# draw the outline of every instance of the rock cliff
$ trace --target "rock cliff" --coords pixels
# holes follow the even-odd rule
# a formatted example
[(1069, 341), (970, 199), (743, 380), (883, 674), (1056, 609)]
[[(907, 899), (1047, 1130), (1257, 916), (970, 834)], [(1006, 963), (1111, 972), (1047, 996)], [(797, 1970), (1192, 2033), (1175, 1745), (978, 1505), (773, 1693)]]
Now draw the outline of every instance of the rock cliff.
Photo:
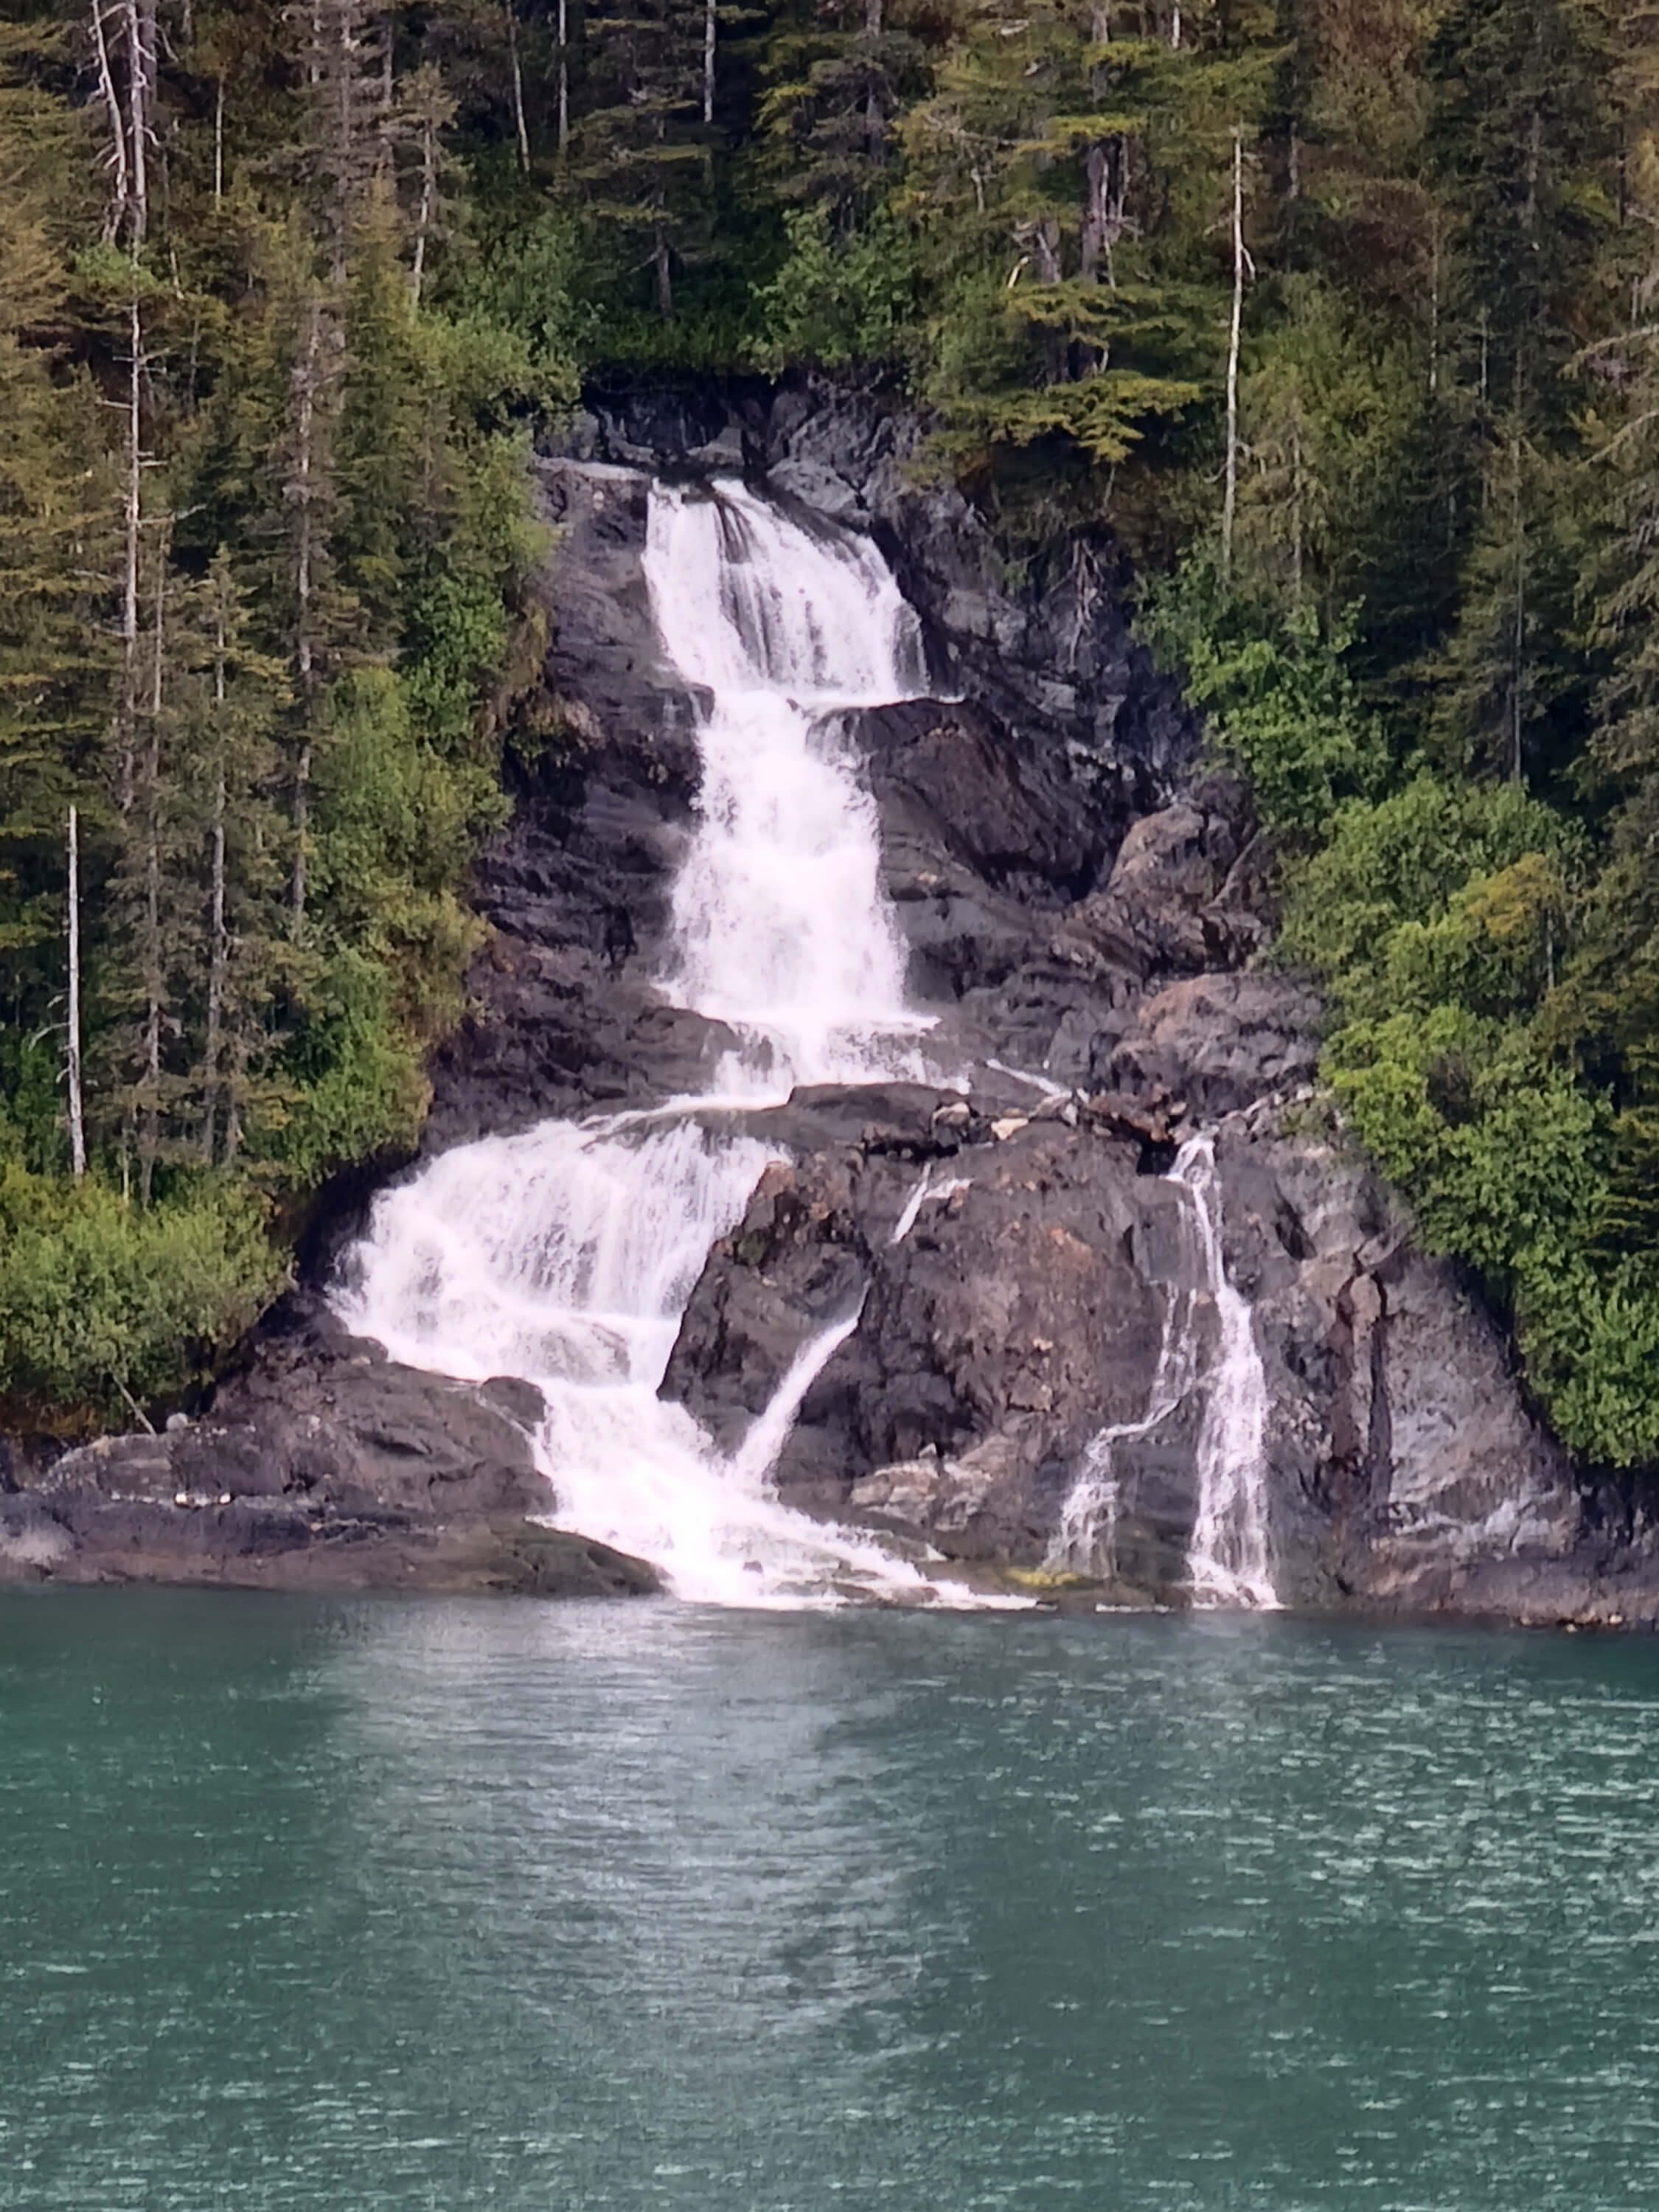
[[(655, 992), (671, 886), (698, 799), (694, 708), (661, 661), (640, 568), (653, 474), (748, 472), (777, 497), (876, 537), (922, 617), (936, 697), (860, 714), (854, 729), (882, 819), (884, 881), (910, 946), (909, 991), (935, 1018), (929, 1057), (957, 1085), (797, 1092), (787, 1108), (734, 1117), (775, 1152), (738, 1229), (716, 1244), (687, 1310), (663, 1388), (729, 1447), (764, 1410), (807, 1338), (857, 1310), (858, 1322), (810, 1388), (776, 1470), (782, 1496), (1097, 1601), (1182, 1601), (1198, 1500), (1196, 1468), (1219, 1322), (1188, 1189), (1170, 1175), (1184, 1137), (1212, 1131), (1215, 1228), (1229, 1282), (1248, 1299), (1268, 1407), (1263, 1444), (1275, 1573), (1287, 1603), (1632, 1620), (1659, 1616), (1655, 1538), (1626, 1498), (1581, 1484), (1522, 1401), (1501, 1335), (1407, 1223), (1316, 1098), (1317, 1000), (1264, 961), (1273, 920), (1246, 792), (1203, 765), (1198, 731), (1128, 635), (1110, 547), (1082, 541), (1043, 574), (1010, 577), (971, 507), (924, 477), (915, 425), (875, 403), (759, 388), (596, 399), (563, 451), (538, 464), (556, 549), (544, 580), (554, 640), (512, 825), (480, 863), (475, 896), (493, 933), (471, 978), (472, 1012), (434, 1060), (430, 1150), (540, 1120), (703, 1092), (731, 1035)], [(525, 1437), (535, 1411), (507, 1384), (471, 1389), (393, 1366), (304, 1301), (261, 1343), (204, 1425), (74, 1453), (39, 1484), (0, 1498), (0, 1571), (623, 1590), (652, 1586), (649, 1569), (526, 1522), (547, 1501)]]

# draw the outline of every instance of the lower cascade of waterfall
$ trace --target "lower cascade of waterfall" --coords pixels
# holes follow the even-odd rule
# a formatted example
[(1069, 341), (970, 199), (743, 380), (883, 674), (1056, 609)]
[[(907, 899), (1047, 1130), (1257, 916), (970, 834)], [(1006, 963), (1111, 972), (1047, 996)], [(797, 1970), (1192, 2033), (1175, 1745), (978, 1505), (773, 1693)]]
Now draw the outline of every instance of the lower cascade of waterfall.
[(1106, 1427), (1093, 1438), (1067, 1498), (1047, 1563), (1054, 1571), (1113, 1569), (1121, 1487), (1115, 1458), (1120, 1445), (1153, 1435), (1201, 1383), (1205, 1395), (1196, 1462), (1198, 1503), (1186, 1564), (1194, 1605), (1273, 1610), (1280, 1604), (1273, 1575), (1267, 1523), (1265, 1443), (1268, 1405), (1267, 1382), (1248, 1302), (1228, 1277), (1221, 1243), (1219, 1185), (1212, 1134), (1189, 1137), (1181, 1147), (1168, 1179), (1183, 1191), (1205, 1287), (1216, 1317), (1215, 1350), (1200, 1377), (1196, 1325), (1200, 1292), (1170, 1289), (1166, 1307), (1159, 1352), (1146, 1413), (1137, 1420)]
[[(735, 1225), (770, 1154), (755, 1141), (705, 1132), (694, 1098), (651, 1115), (559, 1122), (452, 1150), (378, 1200), (367, 1237), (349, 1257), (335, 1302), (346, 1322), (408, 1364), (471, 1380), (511, 1373), (537, 1383), (547, 1410), (536, 1444), (558, 1522), (654, 1563), (680, 1597), (737, 1606), (951, 1596), (872, 1538), (819, 1523), (781, 1505), (768, 1480), (806, 1391), (859, 1317), (842, 1314), (807, 1342), (736, 1452), (723, 1457), (688, 1413), (657, 1396), (684, 1307), (714, 1241)], [(832, 719), (843, 710), (916, 696), (927, 680), (917, 621), (874, 546), (843, 532), (806, 531), (733, 481), (704, 492), (653, 488), (645, 568), (663, 643), (688, 684), (710, 697), (699, 732), (703, 773), (698, 827), (672, 894), (672, 950), (659, 984), (668, 999), (729, 1023), (744, 1042), (715, 1077), (719, 1100), (776, 1101), (799, 1082), (872, 1082), (923, 1072), (919, 1043), (929, 1024), (904, 1004), (902, 940), (881, 890), (876, 810)]]
[(507, 1372), (535, 1382), (547, 1408), (536, 1447), (556, 1496), (557, 1521), (660, 1566), (680, 1596), (726, 1605), (782, 1603), (833, 1595), (926, 1595), (924, 1578), (871, 1540), (814, 1523), (769, 1496), (766, 1480), (809, 1383), (857, 1321), (853, 1313), (810, 1340), (736, 1454), (723, 1460), (690, 1414), (656, 1395), (685, 1305), (713, 1241), (735, 1224), (770, 1153), (753, 1141), (713, 1139), (687, 1118), (644, 1133), (552, 1121), (515, 1138), (484, 1139), (444, 1153), (417, 1178), (384, 1194), (339, 1304), (349, 1324), (405, 1363), (476, 1381)]

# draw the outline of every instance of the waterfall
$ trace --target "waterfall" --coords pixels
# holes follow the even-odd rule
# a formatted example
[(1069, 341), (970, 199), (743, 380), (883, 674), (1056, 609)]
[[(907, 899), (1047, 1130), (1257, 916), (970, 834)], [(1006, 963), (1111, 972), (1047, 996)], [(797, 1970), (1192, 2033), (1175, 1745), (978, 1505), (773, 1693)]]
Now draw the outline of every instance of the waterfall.
[(739, 1030), (745, 1049), (721, 1071), (717, 1085), (743, 1096), (780, 1095), (795, 1083), (860, 1082), (923, 1073), (913, 1041), (930, 1025), (904, 1004), (905, 947), (880, 884), (880, 837), (876, 808), (834, 718), (845, 710), (917, 696), (926, 686), (925, 662), (917, 621), (875, 547), (860, 538), (808, 531), (733, 482), (720, 481), (714, 495), (662, 486), (653, 494), (645, 567), (659, 630), (680, 673), (713, 697), (700, 733), (702, 781), (696, 836), (673, 890), (674, 954), (664, 984), (672, 997)]
[[(1203, 1281), (1216, 1321), (1216, 1346), (1202, 1376), (1205, 1401), (1196, 1457), (1198, 1505), (1188, 1553), (1188, 1577), (1194, 1605), (1276, 1609), (1279, 1603), (1272, 1573), (1267, 1522), (1265, 1441), (1268, 1401), (1266, 1378), (1248, 1303), (1227, 1275), (1219, 1229), (1219, 1188), (1212, 1133), (1191, 1137), (1181, 1147), (1168, 1179), (1182, 1192)], [(1160, 1347), (1146, 1411), (1137, 1420), (1106, 1426), (1091, 1440), (1065, 1504), (1045, 1565), (1057, 1571), (1115, 1572), (1115, 1540), (1121, 1499), (1116, 1448), (1153, 1434), (1185, 1401), (1199, 1380), (1196, 1292), (1171, 1286), (1167, 1293)]]
[[(349, 1258), (335, 1301), (347, 1323), (409, 1364), (471, 1380), (511, 1372), (537, 1383), (548, 1411), (536, 1443), (558, 1522), (656, 1563), (679, 1596), (725, 1604), (795, 1603), (847, 1595), (931, 1596), (933, 1586), (872, 1540), (816, 1522), (779, 1504), (768, 1480), (807, 1389), (858, 1319), (847, 1315), (808, 1341), (734, 1455), (724, 1460), (688, 1413), (656, 1395), (685, 1306), (713, 1242), (737, 1224), (769, 1153), (753, 1141), (708, 1134), (689, 1099), (653, 1114), (560, 1122), (455, 1149), (377, 1200), (367, 1237)], [(712, 493), (653, 488), (644, 570), (669, 657), (701, 698), (702, 792), (697, 830), (672, 892), (672, 946), (659, 984), (667, 997), (726, 1022), (744, 1041), (715, 1079), (722, 1098), (776, 1098), (800, 1081), (869, 1081), (921, 1072), (918, 1041), (930, 1024), (904, 1005), (902, 941), (880, 886), (877, 812), (834, 718), (848, 708), (916, 695), (927, 680), (917, 621), (873, 545), (836, 531), (803, 527), (732, 481)]]
[(1193, 1292), (1171, 1290), (1167, 1296), (1158, 1359), (1145, 1413), (1136, 1420), (1109, 1425), (1093, 1437), (1085, 1449), (1083, 1468), (1063, 1503), (1060, 1524), (1045, 1559), (1046, 1567), (1059, 1571), (1116, 1573), (1115, 1533), (1121, 1503), (1121, 1485), (1115, 1464), (1118, 1445), (1152, 1435), (1185, 1400), (1194, 1384), (1196, 1364), (1196, 1337), (1193, 1324), (1195, 1299)]
[(896, 1247), (905, 1242), (920, 1217), (923, 1206), (931, 1203), (944, 1203), (970, 1188), (970, 1178), (960, 1176), (948, 1176), (935, 1183), (931, 1168), (925, 1172), (908, 1197), (890, 1233), (890, 1244)]
[[(921, 1044), (930, 1023), (905, 1005), (903, 945), (880, 885), (879, 822), (846, 734), (846, 710), (921, 695), (927, 678), (918, 624), (885, 563), (867, 540), (794, 520), (732, 480), (708, 490), (653, 488), (644, 568), (664, 647), (698, 702), (702, 784), (696, 828), (672, 892), (671, 943), (658, 986), (667, 998), (726, 1023), (742, 1042), (717, 1072), (714, 1097), (586, 1122), (551, 1121), (522, 1135), (458, 1147), (380, 1198), (334, 1294), (343, 1318), (405, 1363), (471, 1380), (510, 1372), (535, 1382), (547, 1410), (535, 1443), (559, 1522), (655, 1563), (680, 1596), (733, 1605), (932, 1595), (934, 1586), (873, 1540), (792, 1513), (773, 1496), (769, 1478), (808, 1391), (859, 1318), (846, 1313), (808, 1340), (735, 1452), (723, 1457), (686, 1412), (657, 1396), (685, 1306), (714, 1242), (738, 1224), (769, 1153), (753, 1140), (710, 1133), (696, 1117), (701, 1106), (781, 1098), (798, 1082), (872, 1082), (925, 1073)], [(1174, 1169), (1218, 1322), (1199, 1449), (1200, 1506), (1188, 1562), (1195, 1603), (1275, 1605), (1265, 1528), (1262, 1455), (1267, 1389), (1246, 1303), (1226, 1277), (1218, 1231), (1213, 1143), (1201, 1137), (1183, 1146)], [(1171, 1294), (1149, 1404), (1139, 1420), (1101, 1431), (1067, 1502), (1051, 1563), (1109, 1560), (1118, 1496), (1115, 1450), (1158, 1428), (1194, 1388), (1196, 1293)], [(901, 1243), (926, 1206), (963, 1186), (923, 1176), (892, 1231)], [(1005, 1071), (1047, 1093), (1048, 1079)]]
[(1188, 1576), (1195, 1604), (1276, 1608), (1279, 1603), (1271, 1571), (1267, 1524), (1265, 1447), (1268, 1401), (1265, 1370), (1255, 1342), (1250, 1305), (1227, 1275), (1219, 1227), (1219, 1187), (1212, 1134), (1202, 1133), (1182, 1144), (1171, 1177), (1189, 1192), (1206, 1282), (1218, 1321), (1218, 1341), (1206, 1382), (1206, 1399), (1198, 1449), (1198, 1509), (1188, 1550)]

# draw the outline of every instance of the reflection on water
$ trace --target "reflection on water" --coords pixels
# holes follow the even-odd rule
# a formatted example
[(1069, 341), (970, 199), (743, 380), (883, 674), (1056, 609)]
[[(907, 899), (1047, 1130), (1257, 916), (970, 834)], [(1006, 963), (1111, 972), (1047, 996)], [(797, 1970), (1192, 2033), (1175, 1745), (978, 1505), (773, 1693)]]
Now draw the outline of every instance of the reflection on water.
[(43, 1594), (0, 1600), (0, 2203), (40, 2212), (207, 2207), (607, 2212), (1089, 2207), (1491, 2212), (1612, 2212), (1658, 2203), (1659, 1651), (1638, 1644), (1320, 1628), (1285, 1620), (749, 1616), (663, 1607), (334, 1603), (137, 1594)]

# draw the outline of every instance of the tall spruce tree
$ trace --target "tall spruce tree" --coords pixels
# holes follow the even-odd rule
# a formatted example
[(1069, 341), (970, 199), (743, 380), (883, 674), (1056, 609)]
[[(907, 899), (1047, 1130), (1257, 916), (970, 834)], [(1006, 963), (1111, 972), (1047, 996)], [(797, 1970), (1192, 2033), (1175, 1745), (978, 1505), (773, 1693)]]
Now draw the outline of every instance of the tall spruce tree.
[(1230, 173), (1235, 131), (1249, 128), (1261, 111), (1269, 70), (1265, 55), (1189, 22), (1184, 43), (1115, 31), (1109, 10), (1056, 3), (1030, 12), (977, 9), (939, 68), (936, 93), (906, 123), (912, 206), (945, 281), (935, 292), (933, 394), (969, 439), (1016, 444), (1060, 435), (1105, 464), (1122, 459), (1153, 418), (1180, 413), (1219, 372), (1225, 313), (1209, 232)]
[(648, 270), (658, 316), (665, 325), (674, 320), (676, 271), (706, 245), (711, 211), (711, 140), (703, 116), (704, 15), (690, 0), (623, 0), (609, 12), (589, 15), (586, 25), (588, 72), (595, 101), (574, 131), (569, 176), (586, 194), (588, 217), (642, 270)]

